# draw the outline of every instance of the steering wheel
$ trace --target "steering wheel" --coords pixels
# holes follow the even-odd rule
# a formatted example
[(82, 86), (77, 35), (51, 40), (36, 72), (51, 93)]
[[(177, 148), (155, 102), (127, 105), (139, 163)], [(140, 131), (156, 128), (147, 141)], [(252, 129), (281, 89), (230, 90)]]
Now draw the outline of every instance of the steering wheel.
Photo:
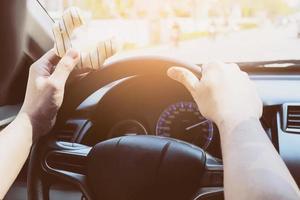
[(101, 70), (90, 73), (67, 86), (63, 105), (57, 117), (57, 122), (52, 131), (49, 135), (39, 140), (32, 148), (28, 169), (28, 200), (44, 200), (49, 199), (49, 189), (53, 179), (63, 179), (77, 186), (82, 192), (85, 199), (94, 199), (113, 200), (120, 199), (129, 200), (171, 199), (175, 200), (190, 199), (222, 199), (223, 171), (223, 166), (206, 153), (202, 149), (188, 143), (170, 138), (150, 136), (125, 136), (104, 141), (99, 143), (92, 147), (80, 144), (58, 141), (55, 134), (60, 124), (65, 122), (81, 102), (98, 89), (109, 83), (129, 76), (142, 75), (166, 74), (167, 69), (173, 66), (181, 66), (191, 70), (200, 78), (201, 70), (199, 66), (168, 58), (149, 57), (134, 57), (122, 59), (106, 64)]

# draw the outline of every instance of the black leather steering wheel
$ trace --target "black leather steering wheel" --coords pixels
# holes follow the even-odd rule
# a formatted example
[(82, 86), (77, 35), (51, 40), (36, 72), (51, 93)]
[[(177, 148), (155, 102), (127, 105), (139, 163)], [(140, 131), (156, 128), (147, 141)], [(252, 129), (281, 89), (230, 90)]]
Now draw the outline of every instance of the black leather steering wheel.
[(175, 200), (190, 199), (217, 199), (216, 195), (222, 198), (222, 189), (209, 189), (223, 186), (223, 169), (221, 164), (216, 162), (201, 149), (188, 143), (173, 139), (151, 136), (126, 136), (112, 139), (99, 143), (93, 147), (72, 143), (57, 141), (55, 134), (57, 127), (67, 119), (82, 101), (96, 90), (109, 83), (132, 75), (142, 75), (165, 74), (168, 68), (172, 66), (181, 66), (192, 70), (196, 75), (201, 76), (201, 70), (199, 66), (168, 58), (154, 57), (137, 57), (119, 60), (105, 65), (103, 69), (89, 74), (67, 86), (63, 105), (57, 117), (57, 124), (49, 135), (39, 140), (32, 148), (28, 172), (28, 200), (44, 200), (49, 199), (49, 189), (52, 179), (62, 178), (76, 185), (87, 199), (96, 199), (111, 200), (122, 199), (126, 200), (145, 199), (171, 199)]

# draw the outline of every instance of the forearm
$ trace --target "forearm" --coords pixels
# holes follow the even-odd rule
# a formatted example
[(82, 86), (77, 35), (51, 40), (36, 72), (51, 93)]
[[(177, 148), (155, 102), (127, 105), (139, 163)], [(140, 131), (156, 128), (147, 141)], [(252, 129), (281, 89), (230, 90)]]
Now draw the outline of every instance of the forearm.
[(14, 181), (25, 162), (28, 156), (32, 142), (32, 127), (31, 122), (27, 114), (21, 113), (17, 117), (13, 122), (0, 132), (0, 182), (1, 180), (0, 189), (0, 199), (3, 199), (6, 193), (11, 185)]
[(286, 166), (267, 136), (259, 121), (255, 119), (251, 119), (241, 123), (233, 128), (223, 126), (220, 128), (222, 149), (224, 166), (224, 177), (225, 197), (230, 200), (241, 199), (257, 200), (262, 199), (300, 199), (299, 190)]

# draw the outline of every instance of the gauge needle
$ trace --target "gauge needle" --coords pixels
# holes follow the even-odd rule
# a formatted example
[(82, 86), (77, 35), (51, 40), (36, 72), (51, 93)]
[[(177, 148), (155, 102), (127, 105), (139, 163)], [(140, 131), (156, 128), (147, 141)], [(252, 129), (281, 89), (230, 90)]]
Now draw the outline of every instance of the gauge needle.
[(207, 120), (203, 120), (205, 121), (202, 121), (198, 123), (193, 125), (186, 128), (184, 129), (187, 131), (188, 131), (203, 124), (209, 121)]

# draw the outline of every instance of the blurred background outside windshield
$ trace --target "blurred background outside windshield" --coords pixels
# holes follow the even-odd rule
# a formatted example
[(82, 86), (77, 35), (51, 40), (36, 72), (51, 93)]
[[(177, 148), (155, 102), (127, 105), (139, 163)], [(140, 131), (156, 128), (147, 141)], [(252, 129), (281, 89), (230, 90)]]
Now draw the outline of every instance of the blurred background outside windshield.
[(300, 0), (40, 0), (54, 19), (59, 19), (64, 9), (70, 6), (75, 6), (81, 9), (92, 30), (90, 37), (96, 38), (116, 36), (124, 42), (124, 49), (122, 55), (143, 54), (155, 54), (183, 58), (195, 63), (201, 63), (211, 60), (218, 60), (230, 62), (247, 61), (268, 61), (275, 60), (300, 59)]

